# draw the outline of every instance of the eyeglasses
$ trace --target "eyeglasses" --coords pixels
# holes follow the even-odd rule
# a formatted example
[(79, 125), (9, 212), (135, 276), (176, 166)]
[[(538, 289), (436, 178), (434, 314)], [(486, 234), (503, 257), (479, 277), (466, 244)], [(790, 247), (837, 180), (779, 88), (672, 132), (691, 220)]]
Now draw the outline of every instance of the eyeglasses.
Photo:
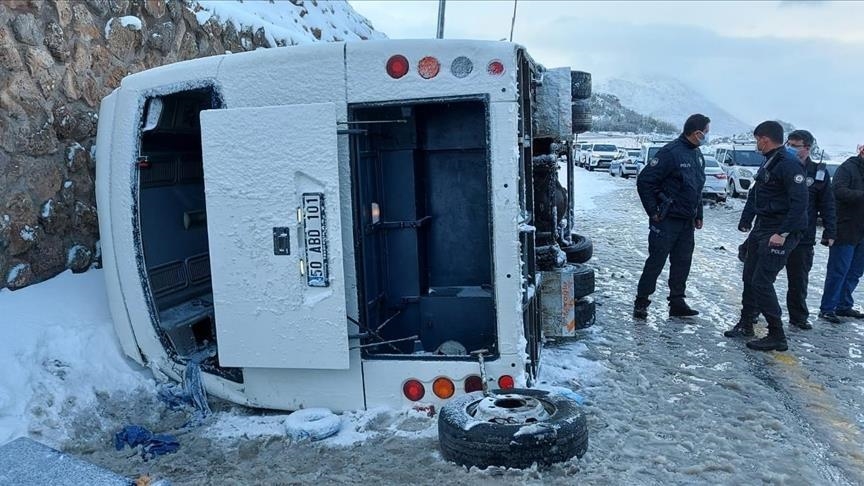
[(810, 148), (809, 146), (802, 143), (803, 144), (795, 144), (791, 142), (787, 142), (787, 144), (786, 145), (791, 148), (798, 149), (799, 149), (806, 148), (804, 149)]

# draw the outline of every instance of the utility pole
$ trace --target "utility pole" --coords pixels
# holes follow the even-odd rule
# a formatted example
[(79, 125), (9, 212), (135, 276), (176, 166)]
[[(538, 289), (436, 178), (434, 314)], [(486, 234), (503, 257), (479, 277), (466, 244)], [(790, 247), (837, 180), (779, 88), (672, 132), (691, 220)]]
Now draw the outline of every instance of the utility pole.
[(439, 0), (438, 22), (437, 29), (437, 34), (436, 39), (443, 39), (444, 30), (445, 8), (445, 0)]
[(511, 28), (510, 33), (509, 42), (512, 42), (513, 38), (513, 34), (515, 23), (516, 13), (517, 1), (519, 0), (514, 0), (513, 17), (512, 15)]

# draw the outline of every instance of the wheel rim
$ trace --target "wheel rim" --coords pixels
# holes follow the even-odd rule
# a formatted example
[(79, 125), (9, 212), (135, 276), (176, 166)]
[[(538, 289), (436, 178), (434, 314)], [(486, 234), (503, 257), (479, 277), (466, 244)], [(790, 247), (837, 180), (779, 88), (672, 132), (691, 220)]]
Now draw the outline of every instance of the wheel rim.
[(555, 407), (551, 403), (529, 396), (517, 394), (502, 394), (500, 395), (491, 395), (469, 405), (465, 411), (476, 420), (500, 424), (509, 424), (514, 425), (529, 424), (546, 421), (555, 413)]

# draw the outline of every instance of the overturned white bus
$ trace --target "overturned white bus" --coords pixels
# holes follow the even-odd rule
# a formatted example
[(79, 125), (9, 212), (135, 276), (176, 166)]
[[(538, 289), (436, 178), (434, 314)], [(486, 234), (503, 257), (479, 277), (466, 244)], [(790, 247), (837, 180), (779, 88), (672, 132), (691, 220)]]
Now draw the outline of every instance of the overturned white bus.
[[(239, 404), (286, 410), (317, 406), (340, 410), (386, 405), (441, 404), (458, 395), (490, 387), (530, 386), (537, 375), (541, 337), (538, 246), (551, 256), (550, 268), (563, 268), (560, 255), (585, 255), (585, 239), (573, 253), (571, 204), (554, 199), (541, 207), (532, 159), (551, 152), (552, 142), (572, 140), (572, 105), (570, 69), (557, 77), (533, 62), (521, 46), (502, 42), (422, 40), (319, 44), (202, 58), (129, 75), (101, 104), (97, 142), (97, 191), (104, 269), (115, 327), (126, 355), (177, 380), (188, 362), (200, 363), (206, 392)], [(541, 213), (551, 217), (545, 226), (537, 223)], [(538, 109), (538, 99), (546, 97), (545, 110)]]

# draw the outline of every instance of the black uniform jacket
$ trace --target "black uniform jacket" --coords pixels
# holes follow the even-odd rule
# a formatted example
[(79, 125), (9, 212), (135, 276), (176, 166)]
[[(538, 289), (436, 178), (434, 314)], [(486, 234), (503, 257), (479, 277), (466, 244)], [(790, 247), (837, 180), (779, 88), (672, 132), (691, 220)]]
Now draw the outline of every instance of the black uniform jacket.
[(662, 147), (643, 169), (637, 179), (637, 190), (643, 206), (649, 218), (659, 214), (662, 218), (703, 219), (702, 192), (705, 183), (704, 158), (698, 147), (682, 136)]
[(754, 186), (750, 189), (746, 203), (740, 219), (739, 226), (751, 227), (754, 217), (759, 216), (758, 224), (761, 230), (779, 234), (795, 232), (805, 232), (808, 228), (808, 190), (803, 167), (798, 158), (786, 151), (782, 146), (766, 154), (767, 159), (757, 173)]

